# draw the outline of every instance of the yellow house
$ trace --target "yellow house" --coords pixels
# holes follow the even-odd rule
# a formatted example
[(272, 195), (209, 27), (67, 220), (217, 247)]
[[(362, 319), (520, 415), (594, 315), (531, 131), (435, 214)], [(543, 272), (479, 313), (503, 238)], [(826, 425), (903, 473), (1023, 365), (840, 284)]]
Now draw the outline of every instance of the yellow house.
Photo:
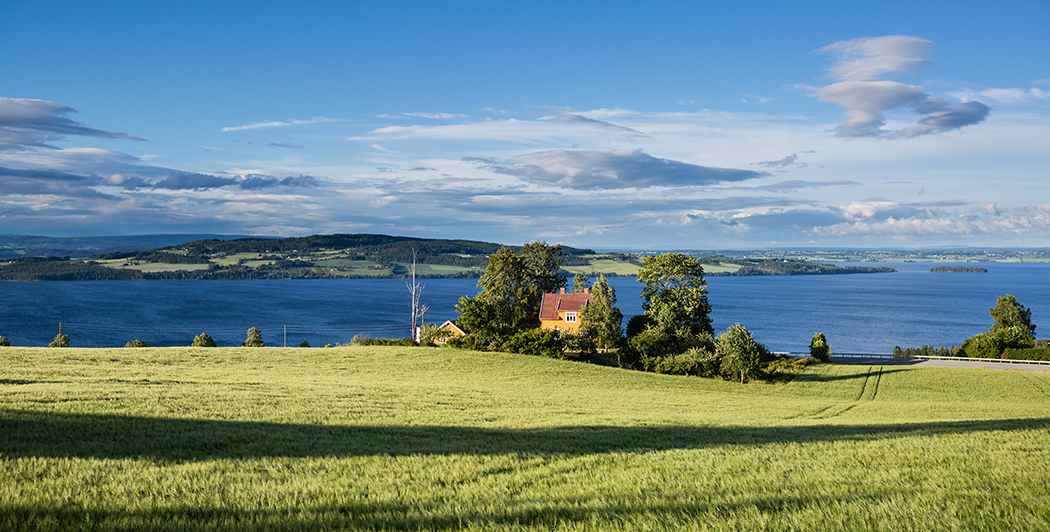
[(440, 345), (444, 345), (449, 339), (456, 337), (465, 336), (470, 333), (464, 328), (458, 324), (456, 320), (448, 320), (439, 327), (440, 329), (448, 331), (448, 335), (435, 341)]
[(592, 299), (588, 288), (583, 294), (571, 293), (566, 293), (563, 287), (559, 293), (552, 293), (544, 294), (541, 304), (540, 314), (541, 328), (547, 330), (557, 330), (570, 333), (579, 333), (581, 322), (580, 313)]

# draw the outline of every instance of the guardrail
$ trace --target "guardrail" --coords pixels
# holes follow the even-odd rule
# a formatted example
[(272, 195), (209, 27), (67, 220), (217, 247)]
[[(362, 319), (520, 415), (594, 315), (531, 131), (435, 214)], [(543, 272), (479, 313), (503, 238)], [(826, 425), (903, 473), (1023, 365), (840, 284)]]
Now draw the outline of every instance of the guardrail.
[(1025, 364), (1050, 365), (1050, 361), (1034, 360), (1001, 359), (983, 358), (961, 357), (927, 356), (918, 355), (910, 356), (900, 356), (880, 354), (844, 354), (834, 353), (831, 358), (866, 358), (889, 359), (941, 360), (954, 361), (983, 362), (988, 362), (1010, 364)]

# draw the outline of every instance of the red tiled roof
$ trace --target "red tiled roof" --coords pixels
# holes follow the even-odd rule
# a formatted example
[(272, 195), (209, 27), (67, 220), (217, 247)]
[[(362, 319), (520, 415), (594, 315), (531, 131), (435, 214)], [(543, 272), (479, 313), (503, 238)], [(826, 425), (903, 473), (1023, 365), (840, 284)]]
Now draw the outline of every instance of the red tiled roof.
[(540, 320), (559, 320), (559, 312), (577, 312), (583, 309), (592, 298), (589, 293), (580, 294), (579, 293), (552, 293), (544, 294), (541, 305), (540, 316)]

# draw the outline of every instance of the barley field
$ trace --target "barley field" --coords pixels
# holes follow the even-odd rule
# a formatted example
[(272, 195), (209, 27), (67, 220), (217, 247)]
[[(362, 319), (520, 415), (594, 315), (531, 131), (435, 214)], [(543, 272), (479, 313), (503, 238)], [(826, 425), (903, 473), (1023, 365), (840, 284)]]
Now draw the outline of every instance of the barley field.
[(271, 348), (0, 349), (0, 530), (1001, 530), (1050, 530), (1050, 374), (995, 370), (813, 364), (788, 385), (748, 384), (651, 374), (527, 356), (431, 348), (338, 347), (325, 349)]

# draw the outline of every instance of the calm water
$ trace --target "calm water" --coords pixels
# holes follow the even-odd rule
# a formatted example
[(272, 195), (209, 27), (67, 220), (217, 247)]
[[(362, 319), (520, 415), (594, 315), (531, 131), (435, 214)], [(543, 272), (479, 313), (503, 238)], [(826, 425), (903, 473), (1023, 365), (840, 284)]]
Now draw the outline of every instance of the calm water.
[[(0, 282), (0, 334), (8, 337), (13, 345), (44, 346), (58, 333), (59, 322), (75, 347), (117, 347), (137, 338), (155, 346), (188, 345), (196, 334), (207, 331), (220, 345), (240, 345), (249, 326), (260, 327), (267, 345), (283, 345), (287, 327), (287, 344), (294, 346), (305, 340), (314, 346), (348, 342), (355, 333), (376, 337), (408, 337), (409, 298), (404, 280), (273, 280), (257, 281)], [(987, 312), (998, 296), (1010, 293), (1031, 310), (1041, 338), (1050, 332), (1050, 264), (987, 264), (988, 274), (929, 274), (930, 263), (892, 265), (900, 271), (892, 274), (768, 277), (713, 277), (708, 279), (713, 322), (717, 332), (737, 322), (749, 328), (759, 340), (775, 351), (805, 351), (814, 332), (824, 332), (832, 346), (840, 353), (890, 353), (894, 346), (957, 345), (967, 337), (987, 329), (992, 322)], [(456, 316), (454, 305), (460, 296), (476, 294), (475, 279), (426, 280), (421, 303), (429, 306), (425, 321), (436, 324)], [(640, 284), (632, 278), (612, 278), (624, 316), (641, 313)]]

